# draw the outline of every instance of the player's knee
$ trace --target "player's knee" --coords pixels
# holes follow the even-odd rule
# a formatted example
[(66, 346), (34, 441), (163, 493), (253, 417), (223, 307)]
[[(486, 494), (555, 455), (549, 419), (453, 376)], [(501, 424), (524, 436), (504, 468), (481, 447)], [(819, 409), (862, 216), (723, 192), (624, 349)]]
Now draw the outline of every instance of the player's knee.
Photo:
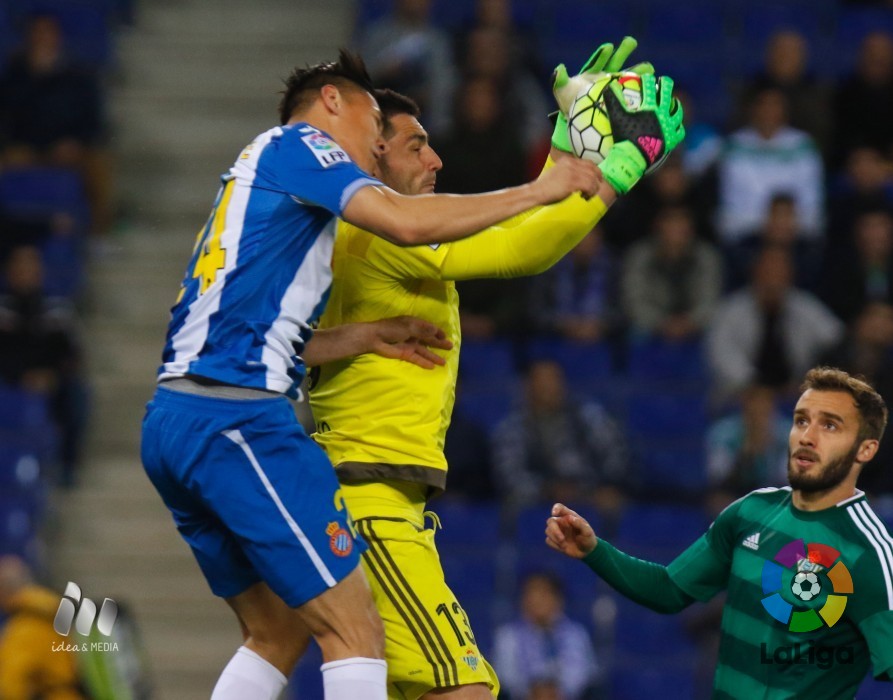
[(357, 601), (348, 614), (332, 616), (314, 631), (314, 636), (322, 649), (324, 658), (328, 659), (353, 657), (376, 658), (384, 658), (385, 633), (382, 621), (370, 599), (369, 601)]

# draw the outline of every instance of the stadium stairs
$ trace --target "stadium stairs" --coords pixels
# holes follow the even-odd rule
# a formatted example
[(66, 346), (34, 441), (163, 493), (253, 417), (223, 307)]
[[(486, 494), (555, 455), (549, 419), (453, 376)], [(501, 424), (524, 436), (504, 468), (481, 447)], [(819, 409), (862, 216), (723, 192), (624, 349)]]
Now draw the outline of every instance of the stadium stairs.
[(202, 226), (219, 185), (218, 177), (253, 136), (277, 123), (278, 90), (291, 67), (328, 57), (348, 41), (354, 5), (350, 0), (328, 0), (325, 4), (282, 0), (154, 0), (140, 4), (135, 26), (118, 38), (118, 76), (110, 93), (118, 194), (128, 207), (132, 223), (90, 262), (88, 292), (90, 302), (85, 331), (94, 396), (88, 452), (79, 486), (56, 499), (48, 560), (51, 577), (62, 587), (68, 579), (81, 585), (84, 595), (100, 602), (106, 596), (131, 606), (152, 665), (158, 699), (171, 700), (207, 698), (217, 674), (241, 640), (233, 616), (223, 603), (211, 596), (185, 544), (179, 539), (167, 512), (142, 471), (139, 460), (139, 431), (144, 405), (152, 393), (167, 317), (198, 229)]

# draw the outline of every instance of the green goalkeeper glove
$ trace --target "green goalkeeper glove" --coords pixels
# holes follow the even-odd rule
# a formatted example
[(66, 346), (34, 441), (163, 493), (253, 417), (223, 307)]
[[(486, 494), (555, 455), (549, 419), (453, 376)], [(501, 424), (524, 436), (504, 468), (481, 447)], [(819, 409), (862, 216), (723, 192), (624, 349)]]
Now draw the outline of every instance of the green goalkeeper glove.
[(673, 80), (665, 76), (659, 79), (647, 74), (642, 76), (642, 105), (632, 110), (623, 98), (621, 86), (615, 81), (611, 82), (605, 94), (605, 104), (612, 128), (615, 145), (599, 166), (607, 182), (620, 194), (626, 194), (643, 175), (656, 169), (684, 138), (683, 109), (678, 100), (672, 96)]
[(625, 70), (643, 75), (655, 73), (651, 63), (640, 63), (628, 68), (623, 68), (623, 65), (637, 46), (637, 42), (633, 37), (625, 36), (615, 51), (613, 43), (605, 43), (599, 46), (582, 67), (579, 73), (571, 79), (564, 64), (559, 64), (553, 72), (553, 92), (559, 107), (552, 137), (552, 145), (559, 150), (571, 153), (572, 149), (569, 140), (566, 115), (575, 97), (585, 85), (591, 85), (604, 73), (614, 73)]

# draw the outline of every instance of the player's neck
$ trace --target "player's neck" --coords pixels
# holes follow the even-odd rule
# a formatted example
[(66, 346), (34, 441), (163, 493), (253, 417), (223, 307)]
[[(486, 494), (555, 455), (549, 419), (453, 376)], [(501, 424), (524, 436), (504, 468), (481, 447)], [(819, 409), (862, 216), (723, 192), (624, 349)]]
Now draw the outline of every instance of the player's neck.
[(818, 511), (833, 507), (842, 502), (856, 495), (855, 481), (848, 479), (827, 491), (807, 492), (795, 489), (792, 493), (792, 502), (795, 508), (802, 511)]

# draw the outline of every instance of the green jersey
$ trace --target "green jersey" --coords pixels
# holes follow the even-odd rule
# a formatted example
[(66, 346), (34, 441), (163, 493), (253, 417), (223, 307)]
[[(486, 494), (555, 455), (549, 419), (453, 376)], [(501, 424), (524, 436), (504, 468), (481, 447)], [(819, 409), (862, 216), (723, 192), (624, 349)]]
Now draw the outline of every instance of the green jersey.
[(718, 517), (709, 530), (666, 568), (625, 556), (603, 541), (584, 560), (609, 583), (630, 598), (661, 612), (674, 612), (695, 600), (706, 601), (725, 588), (727, 595), (722, 621), (720, 653), (714, 680), (714, 699), (777, 700), (799, 698), (838, 700), (853, 698), (870, 667), (878, 680), (893, 681), (893, 539), (861, 493), (822, 511), (800, 511), (793, 506), (790, 487), (757, 490), (730, 505)]

